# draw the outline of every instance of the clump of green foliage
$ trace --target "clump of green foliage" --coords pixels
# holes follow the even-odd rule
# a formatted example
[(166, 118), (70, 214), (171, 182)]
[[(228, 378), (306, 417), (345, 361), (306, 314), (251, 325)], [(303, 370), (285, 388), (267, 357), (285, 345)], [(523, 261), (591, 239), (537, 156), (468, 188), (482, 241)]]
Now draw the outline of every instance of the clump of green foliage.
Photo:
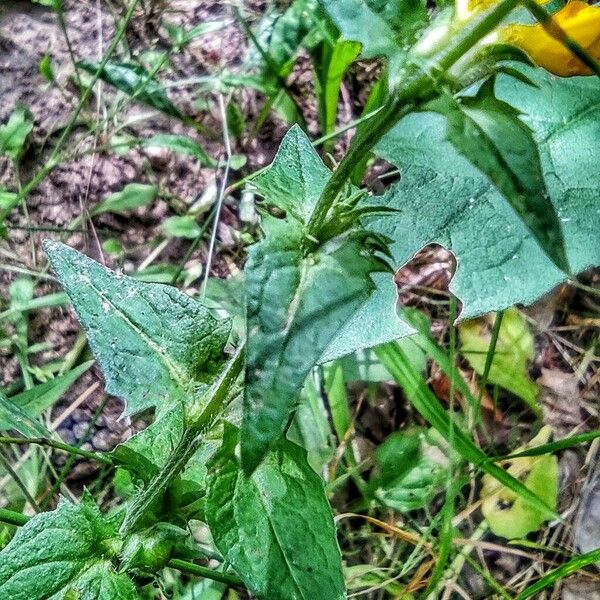
[[(463, 318), (531, 301), (587, 266), (600, 263), (598, 195), (598, 183), (590, 178), (600, 159), (597, 145), (599, 84), (596, 78), (558, 79), (531, 65), (523, 53), (481, 43), (518, 8), (518, 0), (503, 0), (459, 20), (443, 5), (431, 11), (421, 2), (360, 3), (356, 0), (323, 0), (324, 15), (311, 14), (309, 2), (299, 0), (282, 16), (267, 43), (291, 33), (306, 41), (318, 62), (321, 118), (325, 135), (333, 131), (340, 80), (358, 54), (386, 58), (386, 72), (346, 155), (333, 172), (324, 164), (300, 126), (290, 128), (271, 166), (251, 177), (248, 185), (263, 198), (262, 239), (249, 248), (245, 272), (245, 332), (232, 334), (230, 319), (216, 318), (205, 305), (167, 285), (144, 283), (111, 271), (62, 244), (47, 242), (46, 253), (78, 316), (106, 380), (106, 391), (125, 399), (128, 415), (153, 407), (154, 423), (110, 452), (92, 456), (126, 473), (133, 491), (111, 514), (103, 514), (88, 492), (78, 505), (62, 499), (55, 510), (27, 519), (1, 512), (0, 517), (22, 526), (0, 555), (0, 594), (1, 598), (133, 600), (147, 582), (167, 566), (249, 589), (259, 600), (342, 599), (347, 594), (331, 508), (321, 479), (309, 462), (305, 449), (286, 438), (304, 383), (314, 367), (372, 347), (392, 376), (402, 384), (414, 407), (443, 438), (453, 440), (454, 461), (472, 464), (532, 508), (540, 520), (556, 517), (553, 505), (487, 457), (431, 392), (398, 340), (420, 331), (422, 345), (435, 352), (434, 343), (414, 318), (396, 314), (392, 271), (432, 241), (450, 248), (459, 261), (452, 291), (464, 301)], [(374, 475), (366, 494), (406, 511), (427, 501), (428, 495), (403, 495), (411, 475), (406, 459), (432, 473), (430, 485), (440, 490), (441, 480), (422, 458), (420, 437), (390, 441), (376, 456), (383, 474)], [(358, 187), (371, 152), (398, 167), (402, 178), (382, 195), (374, 198)], [(205, 570), (192, 562), (203, 555), (188, 530), (192, 519), (208, 524), (222, 567)], [(12, 401), (1, 398), (10, 426), (28, 437), (44, 437), (45, 432)], [(105, 61), (102, 65), (80, 63), (79, 68), (123, 87), (132, 69)], [(270, 87), (286, 77), (293, 53), (282, 51), (264, 67)], [(138, 99), (185, 121), (154, 83)], [(599, 71), (593, 59), (567, 36), (561, 40), (592, 70)], [(28, 135), (24, 112), (9, 123)], [(199, 145), (185, 148), (210, 164)], [(182, 144), (164, 136), (154, 144)], [(429, 586), (434, 589), (442, 574), (438, 569)]]

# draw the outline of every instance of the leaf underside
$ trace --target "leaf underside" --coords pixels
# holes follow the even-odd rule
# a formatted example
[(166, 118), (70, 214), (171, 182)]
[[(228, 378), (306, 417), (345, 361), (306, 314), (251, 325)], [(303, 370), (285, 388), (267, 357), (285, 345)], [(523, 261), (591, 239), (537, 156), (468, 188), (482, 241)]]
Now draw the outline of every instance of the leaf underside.
[[(395, 210), (392, 214), (369, 219), (369, 226), (392, 239), (391, 250), (397, 266), (401, 266), (426, 244), (438, 243), (453, 251), (459, 264), (450, 289), (464, 303), (461, 318), (469, 318), (517, 304), (530, 304), (566, 278), (545, 253), (493, 184), (455, 149), (446, 139), (446, 125), (442, 116), (431, 112), (409, 115), (383, 138), (376, 149), (378, 155), (396, 165), (401, 171), (402, 179), (382, 197), (371, 199)], [(497, 97), (524, 114), (523, 119), (532, 130), (539, 149), (546, 186), (561, 222), (569, 264), (573, 274), (600, 263), (600, 239), (597, 234), (600, 228), (599, 179), (591, 175), (597, 173), (600, 160), (600, 82), (595, 78), (557, 79), (531, 68), (519, 66), (540, 88), (534, 88), (507, 76), (499, 76), (496, 86)]]

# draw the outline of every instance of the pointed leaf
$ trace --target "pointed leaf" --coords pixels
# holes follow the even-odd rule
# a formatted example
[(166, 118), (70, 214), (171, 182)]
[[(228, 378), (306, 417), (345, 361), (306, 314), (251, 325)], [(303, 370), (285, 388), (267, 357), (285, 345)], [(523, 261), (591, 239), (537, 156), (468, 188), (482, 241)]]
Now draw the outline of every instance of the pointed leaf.
[(194, 390), (210, 381), (224, 358), (223, 350), (229, 334), (230, 322), (216, 320), (203, 305), (172, 287), (160, 284), (148, 284), (113, 272), (74, 250), (59, 243), (46, 241), (45, 248), (53, 267), (71, 300), (79, 318), (86, 331), (90, 345), (105, 374), (107, 391), (126, 400), (128, 413), (137, 412), (146, 408), (160, 405), (170, 399), (183, 399), (190, 403)]
[(235, 454), (235, 448), (238, 438), (237, 431), (230, 427), (226, 431), (223, 447), (209, 466), (209, 481), (206, 504), (206, 518), (218, 549), (235, 569), (258, 600), (312, 600), (317, 599), (336, 600), (345, 598), (341, 561), (331, 509), (327, 501), (322, 481), (309, 465), (304, 450), (288, 441), (282, 441), (267, 455), (264, 461), (250, 477), (245, 474)]
[(252, 185), (268, 204), (276, 206), (303, 222), (307, 222), (331, 173), (316, 153), (310, 141), (299, 125), (294, 125), (285, 136), (270, 167), (252, 179)]
[[(183, 115), (173, 104), (167, 96), (164, 89), (155, 78), (151, 76), (141, 65), (125, 63), (117, 63), (108, 61), (104, 66), (100, 74), (101, 79), (139, 101), (157, 110), (175, 118), (182, 119)], [(91, 74), (96, 74), (101, 64), (90, 60), (82, 60), (77, 62), (77, 66)]]

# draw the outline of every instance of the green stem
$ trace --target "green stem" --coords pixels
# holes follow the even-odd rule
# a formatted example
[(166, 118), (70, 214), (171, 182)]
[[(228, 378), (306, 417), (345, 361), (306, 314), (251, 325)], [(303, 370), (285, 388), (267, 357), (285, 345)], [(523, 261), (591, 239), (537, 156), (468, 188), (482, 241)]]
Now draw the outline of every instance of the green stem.
[(167, 566), (183, 572), (221, 582), (231, 586), (242, 586), (243, 582), (237, 577), (235, 575), (224, 573), (186, 561), (178, 559), (171, 559)]
[(0, 521), (7, 524), (17, 526), (24, 526), (29, 520), (31, 518), (21, 513), (13, 511), (6, 509), (0, 509)]
[(186, 429), (180, 441), (159, 473), (153, 478), (148, 486), (131, 505), (120, 528), (121, 534), (126, 535), (134, 531), (139, 527), (152, 504), (165, 492), (171, 483), (181, 472), (187, 463), (197, 450), (202, 439), (202, 435), (213, 423), (225, 403), (233, 385), (242, 371), (244, 363), (244, 347), (242, 344), (234, 356), (213, 386), (207, 396), (209, 402), (199, 403), (202, 407), (197, 416), (193, 413), (186, 415)]
[(370, 127), (366, 128), (356, 135), (348, 151), (327, 183), (307, 225), (309, 239), (318, 239), (320, 230), (329, 212), (357, 164), (400, 119), (417, 106), (428, 100), (435, 91), (437, 83), (435, 75), (446, 71), (473, 47), (478, 42), (495, 28), (518, 4), (519, 0), (503, 0), (500, 4), (496, 5), (476, 19), (467, 23), (451, 37), (447, 46), (436, 56), (431, 59), (429, 70), (425, 73), (417, 62), (408, 64), (403, 79), (392, 92), (391, 96), (381, 110), (373, 119)]
[(132, 501), (120, 529), (121, 535), (126, 536), (138, 529), (153, 503), (158, 498), (165, 492), (171, 483), (181, 472), (198, 448), (199, 440), (198, 432), (191, 429), (187, 429), (165, 464), (158, 474), (152, 479), (150, 483), (137, 498)]
[(4, 444), (27, 445), (32, 444), (49, 447), (66, 452), (73, 455), (77, 455), (107, 464), (113, 464), (111, 459), (109, 457), (99, 453), (82, 450), (74, 446), (45, 438), (28, 438), (5, 436), (0, 436), (0, 444)]

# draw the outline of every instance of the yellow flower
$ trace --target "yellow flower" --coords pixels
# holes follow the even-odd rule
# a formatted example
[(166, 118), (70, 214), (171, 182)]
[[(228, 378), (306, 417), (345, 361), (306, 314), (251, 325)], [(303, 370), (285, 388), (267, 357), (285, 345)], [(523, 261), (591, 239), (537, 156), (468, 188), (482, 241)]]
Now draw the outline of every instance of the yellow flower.
[[(560, 76), (589, 75), (592, 71), (556, 38), (561, 35), (560, 29), (556, 28), (555, 36), (551, 35), (548, 30), (552, 31), (553, 23), (548, 23), (545, 27), (539, 23), (532, 25), (513, 24), (503, 27), (500, 31), (498, 36), (500, 40), (515, 46), (526, 52), (535, 63), (552, 73)], [(573, 0), (553, 15), (553, 22), (560, 27), (569, 38), (576, 42), (591, 56), (596, 60), (600, 61), (600, 6), (591, 6), (581, 0)]]

